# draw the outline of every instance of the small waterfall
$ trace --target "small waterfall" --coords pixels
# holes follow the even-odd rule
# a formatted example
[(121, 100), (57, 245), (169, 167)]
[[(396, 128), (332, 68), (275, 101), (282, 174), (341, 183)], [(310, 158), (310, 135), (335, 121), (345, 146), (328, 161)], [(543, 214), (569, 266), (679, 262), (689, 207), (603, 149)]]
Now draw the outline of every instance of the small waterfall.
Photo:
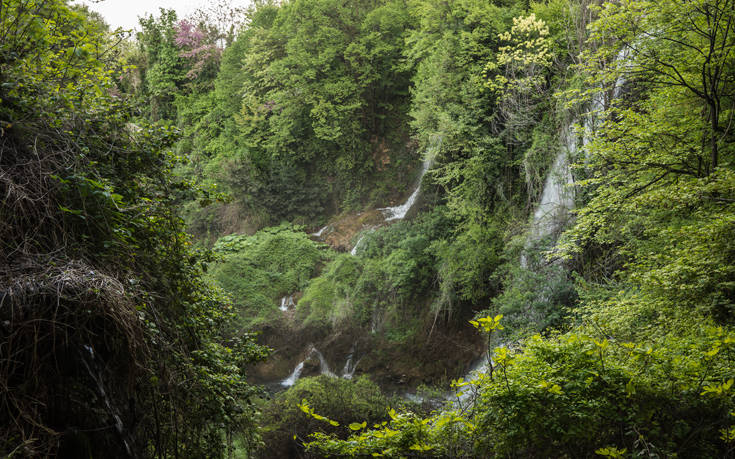
[(415, 189), (406, 202), (398, 206), (382, 208), (377, 209), (382, 211), (386, 222), (403, 219), (413, 206), (419, 196), (422, 182), (425, 175), (432, 165), (442, 143), (443, 137), (438, 136), (430, 145), (425, 154), (425, 158), (423, 162), (422, 169)]
[(337, 377), (330, 369), (326, 360), (319, 350), (312, 346), (311, 347), (305, 359), (297, 364), (292, 373), (285, 379), (280, 384), (285, 387), (292, 387), (300, 377), (306, 363), (313, 358), (317, 358), (319, 362), (320, 372), (321, 375), (325, 375), (331, 377)]
[[(464, 382), (471, 382), (476, 380), (479, 374), (483, 374), (487, 373), (491, 361), (487, 352), (473, 364), (463, 378)], [(474, 393), (466, 389), (461, 388), (447, 398), (450, 400), (456, 398), (462, 403), (467, 402)]]
[(358, 240), (353, 248), (351, 249), (350, 254), (354, 256), (357, 254), (357, 250), (363, 240), (365, 236), (366, 235), (362, 235)]
[[(623, 46), (625, 47), (621, 48), (616, 57), (616, 65), (619, 67), (629, 67), (630, 63), (629, 61), (631, 50), (628, 46)], [(618, 99), (622, 95), (622, 91), (626, 81), (624, 75), (619, 75), (616, 80), (614, 85), (612, 98), (613, 100)]]
[(315, 347), (312, 352), (318, 358), (320, 365), (320, 375), (326, 375), (332, 377), (337, 377), (334, 373), (330, 371), (328, 364), (323, 356), (320, 351), (319, 352)]
[(329, 225), (327, 225), (325, 226), (316, 232), (314, 233), (310, 233), (310, 235), (315, 237), (320, 238), (325, 231), (329, 228)]
[(576, 140), (574, 124), (570, 123), (565, 130), (563, 137), (563, 143), (567, 147), (560, 150), (547, 176), (540, 201), (534, 213), (531, 228), (531, 241), (538, 240), (558, 232), (564, 224), (569, 211), (574, 208), (574, 191), (572, 187), (574, 182), (569, 165), (568, 158), (576, 153)]
[(285, 296), (281, 298), (279, 309), (284, 312), (291, 308), (292, 308), (296, 306), (292, 295), (288, 296)]
[[(575, 196), (573, 187), (574, 181), (571, 172), (569, 160), (577, 155), (578, 149), (575, 128), (578, 120), (571, 120), (562, 131), (560, 142), (564, 147), (558, 153), (546, 179), (540, 202), (535, 210), (531, 224), (531, 232), (526, 245), (526, 249), (534, 242), (559, 232), (565, 224), (570, 211), (574, 209), (574, 200)], [(606, 108), (605, 92), (601, 90), (594, 93), (588, 111), (583, 120), (584, 132), (582, 138), (582, 147), (584, 151), (585, 158), (589, 158), (589, 150), (588, 146), (597, 127), (599, 113)], [(613, 82), (612, 91), (612, 98), (616, 99), (621, 95), (625, 81), (622, 77)], [(625, 65), (630, 53), (629, 48), (625, 47), (618, 52), (615, 62), (616, 66)], [(526, 254), (521, 255), (521, 266), (527, 266)]]
[(294, 369), (292, 373), (285, 379), (281, 383), (282, 386), (289, 387), (293, 386), (300, 376), (306, 361), (304, 360), (299, 363)]
[(352, 249), (351, 248), (350, 254), (354, 256), (357, 254), (357, 251), (364, 239), (367, 234), (374, 232), (376, 228), (374, 227), (373, 227), (364, 232), (357, 241)]
[(354, 375), (356, 368), (360, 361), (361, 360), (354, 361), (354, 350), (351, 350), (348, 356), (343, 369), (342, 373), (342, 377), (346, 379), (352, 379)]
[(431, 166), (433, 162), (433, 158), (428, 158), (424, 160), (418, 183), (415, 189), (406, 202), (398, 206), (382, 208), (378, 209), (383, 212), (386, 222), (403, 219), (414, 204), (420, 194), (421, 184), (424, 176)]

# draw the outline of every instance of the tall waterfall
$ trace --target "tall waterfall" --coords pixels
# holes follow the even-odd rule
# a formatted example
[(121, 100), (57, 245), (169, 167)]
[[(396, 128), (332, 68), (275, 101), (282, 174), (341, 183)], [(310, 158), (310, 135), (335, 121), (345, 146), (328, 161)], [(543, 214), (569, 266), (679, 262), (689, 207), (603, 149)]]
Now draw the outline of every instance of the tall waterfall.
[[(541, 199), (533, 215), (527, 246), (534, 242), (558, 233), (567, 222), (570, 212), (574, 207), (574, 201), (575, 195), (573, 187), (574, 181), (570, 166), (570, 159), (574, 159), (577, 155), (578, 149), (575, 127), (579, 120), (573, 118), (564, 128), (561, 133), (560, 144), (564, 147), (559, 150), (546, 179)], [(584, 117), (582, 123), (584, 130), (582, 137), (582, 145), (585, 157), (589, 155), (588, 146), (597, 127), (598, 115), (610, 104), (605, 101), (605, 92), (601, 90), (594, 93), (587, 113)], [(616, 99), (622, 95), (625, 80), (620, 76), (612, 85), (612, 100)], [(625, 47), (618, 52), (614, 65), (619, 66), (625, 66), (630, 53), (629, 48)], [(525, 266), (526, 262), (524, 253), (520, 263)]]
[(534, 213), (531, 228), (530, 240), (539, 240), (559, 231), (566, 222), (566, 218), (574, 206), (574, 193), (573, 186), (574, 182), (569, 163), (569, 158), (574, 156), (577, 150), (574, 124), (570, 122), (563, 133), (563, 147), (558, 153), (546, 179), (541, 199)]

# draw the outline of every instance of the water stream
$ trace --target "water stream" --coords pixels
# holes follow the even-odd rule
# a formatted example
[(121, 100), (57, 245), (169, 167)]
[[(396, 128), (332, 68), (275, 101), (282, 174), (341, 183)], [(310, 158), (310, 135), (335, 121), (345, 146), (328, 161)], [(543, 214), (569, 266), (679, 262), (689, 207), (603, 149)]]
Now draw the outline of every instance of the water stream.
[[(526, 250), (534, 243), (550, 236), (558, 235), (567, 223), (575, 204), (574, 180), (570, 165), (570, 160), (574, 160), (578, 153), (578, 137), (576, 131), (577, 119), (571, 119), (560, 133), (560, 143), (563, 147), (558, 152), (546, 178), (541, 198), (534, 212), (526, 245)], [(599, 115), (607, 106), (605, 91), (598, 91), (594, 93), (587, 112), (584, 116), (582, 122), (584, 130), (581, 144), (585, 157), (589, 159), (589, 150), (588, 146), (597, 128)], [(624, 78), (619, 78), (612, 84), (612, 101), (622, 94), (625, 82)], [(625, 65), (629, 55), (629, 48), (622, 48), (617, 55), (614, 65), (618, 66)], [(521, 257), (521, 266), (526, 267), (527, 261), (525, 252)], [(554, 245), (556, 241), (551, 241), (550, 246)]]
[(316, 232), (310, 234), (310, 235), (315, 237), (320, 238), (325, 231), (329, 228), (329, 225), (327, 225), (325, 226)]
[(383, 214), (386, 222), (403, 219), (408, 213), (415, 203), (419, 196), (423, 179), (425, 175), (432, 165), (442, 143), (444, 137), (438, 136), (430, 144), (425, 153), (421, 171), (415, 189), (406, 201), (400, 205), (392, 207), (378, 208)]
[(279, 309), (284, 312), (295, 307), (295, 302), (292, 294), (288, 296), (285, 296), (281, 298)]
[(342, 377), (346, 379), (352, 379), (358, 364), (359, 364), (360, 360), (354, 361), (354, 350), (351, 350), (347, 357), (342, 373)]
[[(337, 377), (337, 375), (331, 371), (327, 362), (322, 353), (318, 349), (313, 346), (310, 346), (309, 351), (304, 360), (298, 363), (292, 372), (288, 377), (281, 381), (281, 385), (285, 387), (292, 387), (300, 377), (306, 363), (315, 358), (319, 360), (319, 374), (331, 377)], [(354, 373), (354, 367), (350, 374), (350, 379)]]
[(404, 203), (400, 205), (392, 207), (378, 208), (383, 214), (386, 222), (403, 219), (414, 205), (420, 193), (423, 178), (431, 166), (434, 159), (433, 155), (430, 155), (424, 160), (418, 182), (414, 191)]
[(354, 256), (357, 254), (357, 251), (364, 239), (367, 234), (374, 232), (376, 228), (374, 227), (363, 232), (357, 241), (352, 249), (351, 248), (350, 254)]

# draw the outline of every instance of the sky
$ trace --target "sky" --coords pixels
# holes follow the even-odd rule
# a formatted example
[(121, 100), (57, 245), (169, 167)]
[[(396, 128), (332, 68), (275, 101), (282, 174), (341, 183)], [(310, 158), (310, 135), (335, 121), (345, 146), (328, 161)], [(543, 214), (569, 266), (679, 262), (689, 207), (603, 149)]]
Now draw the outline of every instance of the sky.
[[(138, 16), (146, 16), (150, 14), (157, 15), (159, 8), (175, 9), (179, 18), (183, 18), (197, 9), (206, 6), (211, 0), (139, 0), (78, 0), (73, 3), (86, 5), (92, 10), (100, 13), (113, 30), (118, 27), (122, 27), (126, 29), (139, 29), (138, 20)], [(248, 0), (233, 0), (232, 4), (238, 6), (245, 6), (249, 3)]]

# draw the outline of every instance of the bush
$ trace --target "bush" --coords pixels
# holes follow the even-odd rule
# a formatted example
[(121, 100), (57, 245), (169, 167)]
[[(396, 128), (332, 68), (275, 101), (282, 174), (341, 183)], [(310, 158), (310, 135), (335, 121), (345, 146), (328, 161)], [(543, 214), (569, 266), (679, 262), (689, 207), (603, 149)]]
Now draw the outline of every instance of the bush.
[(310, 240), (307, 234), (299, 227), (288, 225), (264, 229), (252, 236), (242, 235), (231, 235), (220, 238), (214, 245), (215, 252), (222, 255), (222, 259), (211, 269), (210, 274), (223, 289), (229, 293), (239, 311), (243, 324), (248, 328), (257, 327), (281, 316), (278, 307), (280, 297), (293, 294), (304, 289), (321, 264), (332, 256), (325, 246)]
[[(263, 408), (263, 437), (268, 457), (292, 457), (302, 449), (300, 445), (311, 432), (321, 432), (335, 434), (344, 439), (350, 431), (349, 424), (366, 422), (371, 424), (387, 420), (388, 413), (389, 398), (383, 395), (379, 387), (364, 375), (351, 380), (324, 376), (300, 379), (291, 389), (280, 393)], [(308, 415), (298, 406), (305, 401), (314, 412), (336, 422), (340, 425), (335, 426), (326, 421)]]

